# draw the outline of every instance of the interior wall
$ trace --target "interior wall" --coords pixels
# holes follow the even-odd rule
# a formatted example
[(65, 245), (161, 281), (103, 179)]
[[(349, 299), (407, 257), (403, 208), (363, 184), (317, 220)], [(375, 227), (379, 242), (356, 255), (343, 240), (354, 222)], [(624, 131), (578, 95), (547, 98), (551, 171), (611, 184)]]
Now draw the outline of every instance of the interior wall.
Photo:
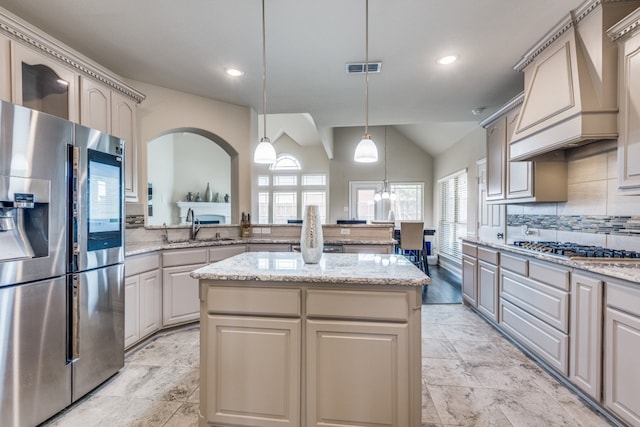
[(153, 149), (148, 151), (148, 181), (153, 185), (153, 194), (152, 203), (153, 215), (147, 217), (147, 225), (162, 225), (163, 219), (170, 218), (172, 214), (172, 195), (174, 191), (174, 162), (172, 161), (174, 148), (174, 134), (166, 134), (154, 140), (153, 145)]
[(138, 139), (139, 143), (138, 158), (140, 201), (146, 200), (147, 164), (147, 142), (168, 130), (179, 128), (193, 128), (206, 130), (225, 140), (239, 153), (231, 162), (231, 206), (233, 219), (239, 218), (241, 211), (251, 212), (251, 169), (253, 150), (256, 144), (257, 124), (255, 111), (247, 107), (239, 106), (177, 91), (129, 79), (127, 83), (144, 93), (147, 97), (137, 108)]
[[(349, 181), (382, 181), (384, 177), (384, 152), (385, 126), (374, 126), (369, 128), (369, 133), (377, 146), (379, 159), (377, 163), (367, 164), (353, 162), (353, 156), (357, 143), (362, 139), (364, 128), (360, 127), (334, 128), (334, 157), (331, 162), (330, 169), (331, 182), (330, 189), (330, 206), (328, 222), (333, 223), (339, 219), (346, 219), (350, 218), (349, 207)], [(391, 126), (387, 126), (387, 177), (388, 181), (405, 182), (424, 182), (424, 205), (423, 209), (425, 225), (430, 226), (435, 225), (432, 213), (434, 159), (423, 150)]]
[(478, 125), (477, 129), (473, 131), (447, 150), (434, 158), (433, 191), (433, 213), (434, 223), (436, 230), (435, 247), (437, 251), (437, 242), (440, 201), (437, 184), (438, 180), (466, 168), (468, 181), (467, 184), (467, 235), (475, 238), (476, 232), (478, 201), (478, 180), (476, 166), (476, 162), (486, 156), (486, 133), (485, 129)]

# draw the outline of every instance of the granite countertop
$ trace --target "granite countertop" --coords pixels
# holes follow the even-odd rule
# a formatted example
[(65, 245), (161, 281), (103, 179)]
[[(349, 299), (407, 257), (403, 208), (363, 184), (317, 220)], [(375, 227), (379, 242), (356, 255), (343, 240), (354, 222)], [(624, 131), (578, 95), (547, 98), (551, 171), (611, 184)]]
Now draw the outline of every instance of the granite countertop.
[(478, 239), (468, 238), (464, 238), (463, 241), (490, 247), (497, 249), (503, 252), (508, 252), (554, 263), (565, 266), (608, 276), (640, 284), (640, 259), (618, 259), (612, 258), (606, 259), (586, 258), (572, 259), (556, 255), (552, 255), (524, 249), (514, 246), (483, 241)]
[(302, 259), (302, 255), (298, 253), (270, 252), (246, 252), (198, 269), (191, 273), (191, 277), (198, 279), (277, 282), (322, 283), (357, 285), (420, 286), (428, 284), (431, 279), (405, 258), (392, 255), (352, 254), (342, 254), (324, 253), (318, 264), (305, 264)]
[[(232, 245), (245, 244), (291, 244), (295, 245), (300, 243), (300, 239), (282, 238), (274, 238), (270, 239), (264, 238), (224, 238), (220, 239), (189, 240), (170, 242), (147, 242), (125, 243), (125, 256), (130, 256), (142, 254), (160, 250), (206, 247), (211, 247)], [(397, 243), (395, 240), (364, 240), (324, 239), (324, 245), (393, 245)]]

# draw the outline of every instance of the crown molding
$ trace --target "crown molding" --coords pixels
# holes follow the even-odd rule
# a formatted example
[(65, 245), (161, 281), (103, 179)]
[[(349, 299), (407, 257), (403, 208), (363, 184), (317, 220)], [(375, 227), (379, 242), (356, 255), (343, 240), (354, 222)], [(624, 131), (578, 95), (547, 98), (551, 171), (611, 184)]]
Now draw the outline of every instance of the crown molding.
[(486, 128), (492, 123), (514, 109), (523, 104), (524, 96), (524, 92), (521, 92), (509, 101), (497, 111), (479, 123), (484, 128)]
[(592, 12), (596, 9), (606, 4), (625, 3), (634, 3), (634, 0), (588, 0), (575, 9), (572, 10), (549, 31), (528, 51), (524, 54), (522, 59), (512, 67), (513, 69), (521, 72), (539, 55), (556, 40), (573, 28), (574, 28)]
[(20, 43), (38, 51), (42, 54), (64, 64), (82, 74), (100, 82), (136, 101), (138, 103), (142, 102), (146, 96), (117, 77), (112, 73), (58, 41), (16, 17), (0, 7), (0, 34), (4, 35), (16, 42)]
[(640, 7), (613, 26), (607, 31), (607, 35), (611, 38), (612, 41), (616, 41), (621, 38), (636, 31), (636, 30), (640, 29)]

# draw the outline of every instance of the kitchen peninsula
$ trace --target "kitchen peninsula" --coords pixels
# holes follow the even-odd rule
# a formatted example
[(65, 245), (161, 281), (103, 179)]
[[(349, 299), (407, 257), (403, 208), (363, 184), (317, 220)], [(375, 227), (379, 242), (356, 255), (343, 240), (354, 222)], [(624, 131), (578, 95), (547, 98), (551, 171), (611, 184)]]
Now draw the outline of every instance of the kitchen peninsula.
[(339, 424), (420, 426), (421, 422), (421, 289), (431, 279), (403, 257), (389, 255), (324, 253), (319, 264), (305, 264), (298, 253), (248, 252), (193, 271), (190, 276), (200, 280), (201, 328), (200, 425), (317, 426), (330, 422)]

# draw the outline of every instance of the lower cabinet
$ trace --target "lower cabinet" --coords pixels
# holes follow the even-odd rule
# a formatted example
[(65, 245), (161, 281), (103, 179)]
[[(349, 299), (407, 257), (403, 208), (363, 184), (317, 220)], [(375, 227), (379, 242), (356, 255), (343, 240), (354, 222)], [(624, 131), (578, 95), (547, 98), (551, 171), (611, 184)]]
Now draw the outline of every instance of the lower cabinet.
[(202, 288), (200, 406), (200, 425), (251, 426), (419, 426), (421, 410), (420, 290), (413, 288), (381, 291), (375, 288), (341, 286), (337, 288), (286, 284), (266, 286), (264, 282), (240, 284), (226, 281), (203, 280)]
[(393, 245), (377, 245), (355, 244), (344, 244), (343, 247), (343, 253), (363, 253), (386, 254), (391, 254), (393, 251)]
[(158, 253), (128, 257), (125, 261), (125, 327), (124, 344), (126, 348), (136, 343), (160, 329), (162, 325), (162, 287), (159, 267), (160, 263)]
[(574, 272), (571, 277), (571, 291), (570, 362), (569, 379), (582, 390), (597, 401), (601, 400), (602, 357), (603, 291), (603, 281), (598, 278), (577, 272)]
[(640, 365), (637, 358), (640, 353), (640, 288), (637, 283), (631, 284), (620, 282), (608, 281), (606, 285), (606, 304), (604, 332), (605, 336), (604, 357), (604, 405), (631, 426), (640, 426)]
[(409, 405), (408, 326), (404, 324), (308, 320), (306, 326), (306, 365), (307, 379), (306, 396), (308, 401), (306, 426), (348, 425), (373, 426), (410, 426)]
[(465, 302), (472, 306), (477, 307), (477, 259), (474, 257), (469, 255), (463, 254), (462, 259), (462, 296)]
[(499, 252), (488, 248), (478, 247), (477, 284), (477, 308), (490, 320), (494, 322), (498, 322), (499, 280)]
[[(198, 280), (190, 277), (190, 272), (207, 264), (207, 252), (205, 248), (195, 250), (187, 250), (171, 251), (163, 253), (163, 326), (173, 325), (198, 320), (199, 314)], [(177, 264), (179, 266), (171, 266)]]
[(247, 251), (250, 252), (291, 252), (291, 244), (283, 244), (253, 243), (248, 245)]
[(300, 425), (300, 385), (301, 319), (288, 319), (208, 315), (207, 320), (207, 342), (214, 347), (215, 351), (206, 352), (206, 364), (209, 368), (205, 378), (201, 378), (208, 392), (206, 409), (203, 415), (211, 425), (233, 425), (288, 426), (295, 427)]

